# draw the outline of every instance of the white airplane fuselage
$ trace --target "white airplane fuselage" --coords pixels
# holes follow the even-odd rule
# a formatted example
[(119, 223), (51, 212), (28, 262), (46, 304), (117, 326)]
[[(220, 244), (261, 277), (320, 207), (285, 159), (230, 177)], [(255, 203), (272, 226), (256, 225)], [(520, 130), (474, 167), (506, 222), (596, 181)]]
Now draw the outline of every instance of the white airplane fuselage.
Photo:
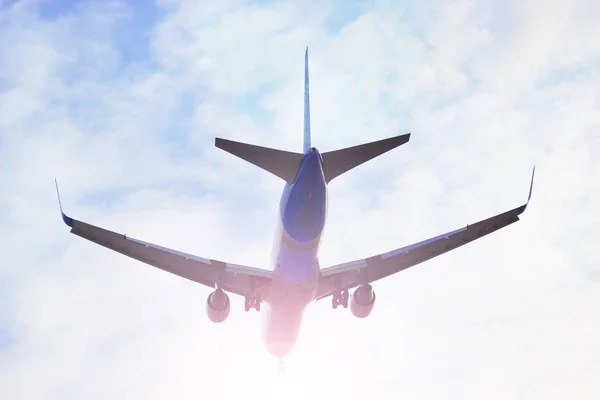
[(297, 340), (304, 311), (307, 305), (313, 301), (320, 270), (318, 255), (327, 213), (327, 189), (322, 166), (322, 158), (318, 151), (312, 147), (302, 158), (295, 180), (290, 184), (285, 185), (280, 202), (271, 262), (272, 263), (273, 277), (268, 295), (265, 299), (266, 307), (265, 345), (270, 353), (281, 359), (289, 353)]

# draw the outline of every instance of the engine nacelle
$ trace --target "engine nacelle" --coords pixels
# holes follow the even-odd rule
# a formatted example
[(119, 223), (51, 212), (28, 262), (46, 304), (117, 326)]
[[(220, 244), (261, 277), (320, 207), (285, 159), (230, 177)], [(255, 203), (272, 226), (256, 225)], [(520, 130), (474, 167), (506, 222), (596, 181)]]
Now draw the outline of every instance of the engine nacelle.
[(364, 318), (368, 316), (371, 312), (374, 306), (376, 298), (375, 292), (370, 284), (366, 284), (364, 285), (360, 285), (354, 292), (352, 296), (350, 307), (352, 313), (355, 317), (360, 318)]
[(226, 320), (229, 315), (230, 311), (230, 301), (228, 296), (222, 289), (218, 288), (208, 296), (206, 306), (206, 311), (208, 316), (211, 321), (216, 323), (220, 323)]

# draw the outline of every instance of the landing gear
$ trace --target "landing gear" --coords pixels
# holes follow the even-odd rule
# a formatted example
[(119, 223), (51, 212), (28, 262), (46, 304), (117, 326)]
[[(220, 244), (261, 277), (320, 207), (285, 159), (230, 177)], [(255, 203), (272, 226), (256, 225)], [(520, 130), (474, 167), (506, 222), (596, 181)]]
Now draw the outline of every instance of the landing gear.
[(260, 295), (258, 292), (255, 296), (250, 295), (246, 295), (245, 302), (245, 311), (247, 312), (253, 308), (257, 310), (255, 311), (260, 311), (261, 305), (261, 300)]
[(279, 359), (278, 367), (277, 370), (279, 374), (284, 374), (285, 372), (285, 367), (283, 359)]
[(340, 305), (344, 308), (348, 308), (349, 297), (349, 293), (347, 289), (346, 290), (334, 292), (332, 296), (332, 305), (333, 309), (338, 309), (336, 308)]

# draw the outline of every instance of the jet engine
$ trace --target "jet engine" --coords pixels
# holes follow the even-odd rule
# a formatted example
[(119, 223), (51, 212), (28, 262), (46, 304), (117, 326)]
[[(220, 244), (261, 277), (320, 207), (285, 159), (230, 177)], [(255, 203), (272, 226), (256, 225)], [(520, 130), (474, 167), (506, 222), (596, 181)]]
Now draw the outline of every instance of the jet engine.
[(206, 311), (208, 316), (211, 321), (216, 323), (220, 323), (226, 320), (230, 312), (230, 301), (228, 295), (220, 288), (218, 288), (208, 296), (206, 306)]
[(370, 284), (365, 284), (359, 286), (354, 292), (352, 296), (350, 307), (352, 313), (355, 317), (360, 318), (364, 318), (368, 316), (371, 312), (373, 308), (376, 297), (375, 292)]

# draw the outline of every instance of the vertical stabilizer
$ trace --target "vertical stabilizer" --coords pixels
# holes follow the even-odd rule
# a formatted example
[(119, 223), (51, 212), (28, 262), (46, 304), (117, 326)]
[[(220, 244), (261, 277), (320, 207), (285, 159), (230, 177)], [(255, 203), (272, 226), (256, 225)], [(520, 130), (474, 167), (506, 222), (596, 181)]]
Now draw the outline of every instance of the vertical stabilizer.
[(304, 153), (309, 152), (311, 147), (310, 119), (310, 111), (309, 88), (308, 49), (307, 46), (305, 53), (305, 62), (304, 97), (304, 142), (303, 140), (304, 148)]

